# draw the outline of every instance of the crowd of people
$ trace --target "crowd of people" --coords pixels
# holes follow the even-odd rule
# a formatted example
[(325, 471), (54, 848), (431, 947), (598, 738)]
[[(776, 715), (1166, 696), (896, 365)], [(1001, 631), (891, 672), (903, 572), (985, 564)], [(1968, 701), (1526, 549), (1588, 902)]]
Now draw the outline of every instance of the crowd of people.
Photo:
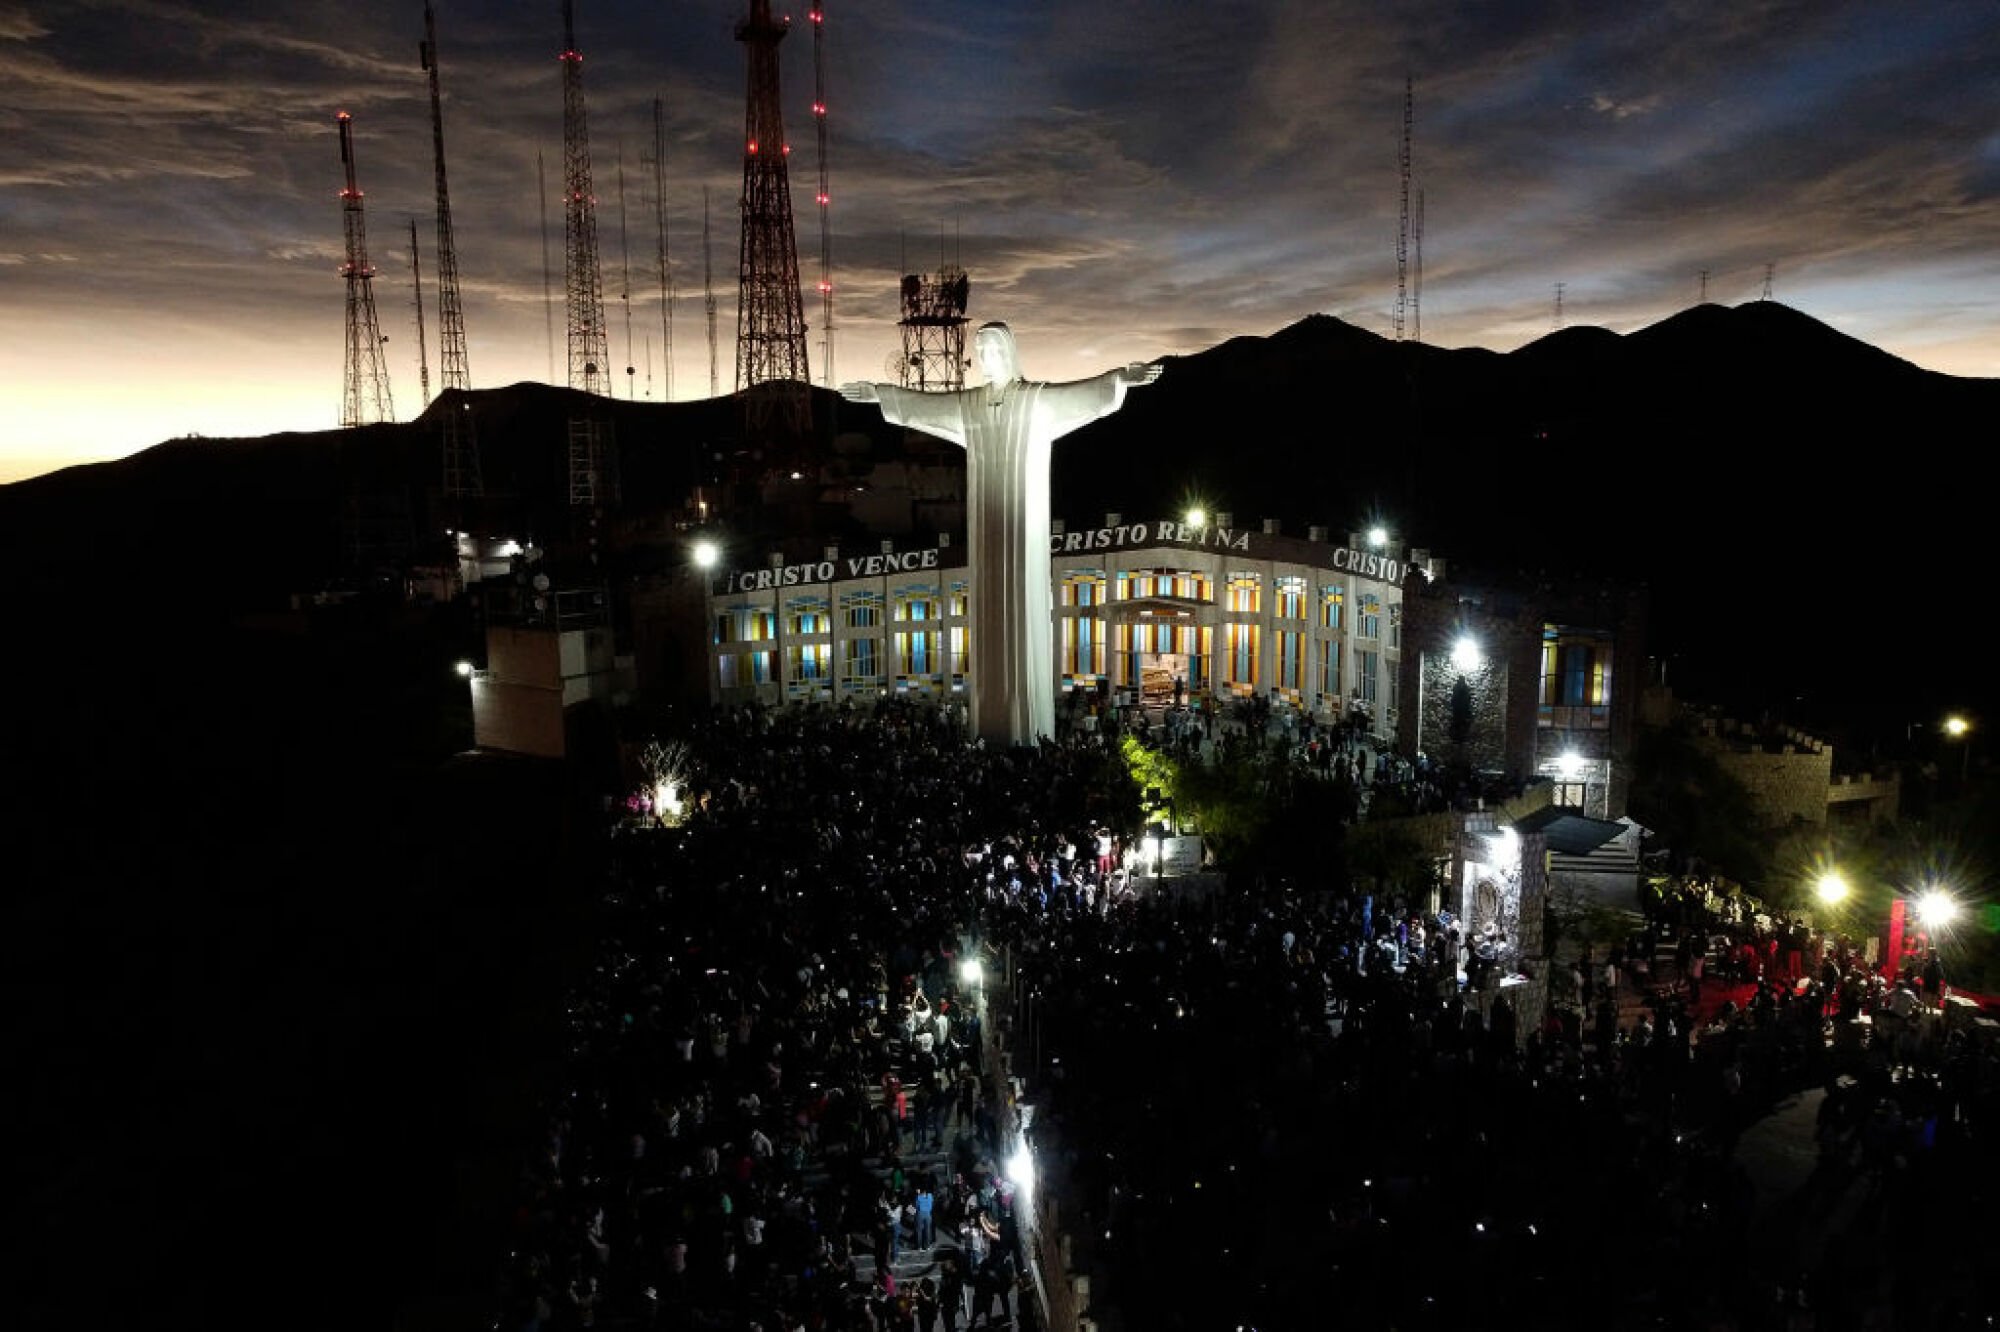
[(1887, 1301), (1934, 1318), (1983, 1307), (1928, 1263), (1928, 1285), (1834, 1243), (1816, 1257), (1759, 1242), (1755, 1191), (1733, 1150), (1740, 1133), (1786, 1091), (1830, 1087), (1825, 1181), (1867, 1180), (1861, 1236), (1892, 1234), (1911, 1208), (1935, 1206), (1947, 1182), (1990, 1178), (1985, 1136), (2000, 1128), (2000, 1057), (1960, 1027), (1923, 1046), (1828, 1041), (1841, 1012), (1774, 972), (1708, 1011), (1681, 962), (1634, 1006), (1613, 990), (1525, 1029), (1506, 983), (1406, 903), (1359, 897), (1340, 884), (1238, 879), (1205, 894), (1125, 881), (1119, 842), (1130, 809), (1110, 728), (1066, 728), (1064, 738), (1007, 750), (970, 740), (952, 713), (886, 699), (869, 705), (719, 709), (687, 740), (693, 810), (685, 825), (620, 833), (599, 960), (573, 1005), (574, 1056), (524, 1177), (503, 1299), (505, 1327), (955, 1328), (1033, 1319), (1021, 1202), (1008, 1169), (1019, 1090), (1033, 1106), (1033, 1159), (1097, 1306), (1132, 1327), (1509, 1326), (1552, 1311), (1593, 1315), (1602, 1326), (1792, 1327), (1809, 1303), (1824, 1327), (1859, 1326)]

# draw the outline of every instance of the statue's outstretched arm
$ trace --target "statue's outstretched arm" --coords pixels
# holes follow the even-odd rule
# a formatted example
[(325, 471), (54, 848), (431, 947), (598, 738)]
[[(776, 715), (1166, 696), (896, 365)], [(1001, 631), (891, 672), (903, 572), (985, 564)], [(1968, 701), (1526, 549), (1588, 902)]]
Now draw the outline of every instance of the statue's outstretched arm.
[(917, 392), (889, 384), (857, 382), (841, 386), (841, 394), (851, 402), (878, 402), (885, 420), (961, 445), (965, 445), (965, 431), (958, 394)]
[(1151, 384), (1159, 378), (1163, 368), (1159, 362), (1128, 364), (1087, 379), (1044, 386), (1041, 401), (1057, 436), (1116, 411), (1121, 406), (1127, 389)]

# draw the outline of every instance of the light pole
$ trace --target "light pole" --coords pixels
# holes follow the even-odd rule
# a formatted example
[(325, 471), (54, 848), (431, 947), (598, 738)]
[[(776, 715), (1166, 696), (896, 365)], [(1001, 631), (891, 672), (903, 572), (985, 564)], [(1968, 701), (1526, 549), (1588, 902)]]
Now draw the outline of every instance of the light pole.
[(1960, 786), (1964, 787), (1969, 777), (1969, 756), (1970, 752), (1972, 724), (1965, 716), (1955, 714), (1946, 718), (1943, 724), (1943, 728), (1947, 735), (1959, 742), (1961, 749), (1961, 771)]

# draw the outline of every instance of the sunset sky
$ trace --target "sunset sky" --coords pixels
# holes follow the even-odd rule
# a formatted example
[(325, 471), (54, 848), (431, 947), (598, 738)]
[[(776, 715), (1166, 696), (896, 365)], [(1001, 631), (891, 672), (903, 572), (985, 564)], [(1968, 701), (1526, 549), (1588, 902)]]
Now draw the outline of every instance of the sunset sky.
[[(2000, 11), (1989, 3), (1702, 2), (1638, 5), (990, 0), (985, 4), (826, 0), (836, 379), (881, 378), (897, 340), (896, 277), (955, 258), (971, 275), (971, 319), (1013, 323), (1028, 374), (1055, 379), (1276, 330), (1317, 311), (1387, 335), (1393, 326), (1404, 78), (1415, 80), (1414, 184), (1423, 196), (1421, 332), (1427, 343), (1509, 350), (1550, 331), (1560, 282), (1565, 323), (1634, 330), (1707, 298), (1725, 304), (1774, 297), (1917, 365), (1957, 375), (2000, 377)], [(0, 0), (0, 482), (131, 452), (184, 433), (233, 437), (338, 425), (345, 294), (336, 111), (350, 111), (397, 417), (420, 410), (408, 221), (419, 218), (433, 389), (439, 381), (429, 98), (418, 56), (423, 0)], [(732, 390), (745, 56), (732, 34), (748, 0), (576, 1), (577, 44), (584, 56), (606, 311), (621, 397), (708, 397), (709, 354), (703, 314), (702, 190), (710, 194), (720, 389)], [(562, 257), (560, 0), (436, 0), (447, 155), (473, 385), (549, 380), (560, 366)], [(812, 35), (801, 0), (780, 55), (814, 380), (823, 382)], [(654, 97), (666, 102), (666, 206), (674, 286), (670, 390), (651, 167)], [(537, 154), (547, 162), (548, 271)]]

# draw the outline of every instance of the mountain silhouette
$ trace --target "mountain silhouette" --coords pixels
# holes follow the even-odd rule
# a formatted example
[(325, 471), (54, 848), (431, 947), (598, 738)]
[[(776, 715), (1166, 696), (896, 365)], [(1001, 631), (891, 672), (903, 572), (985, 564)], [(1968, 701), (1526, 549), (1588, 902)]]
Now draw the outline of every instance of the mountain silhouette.
[[(1958, 706), (1982, 686), (1973, 618), (1961, 613), (1952, 574), (1977, 557), (1985, 501), (1967, 475), (1967, 449), (2000, 411), (2000, 382), (1929, 373), (1775, 301), (1730, 307), (1700, 305), (1627, 335), (1578, 325), (1505, 353), (1394, 342), (1326, 315), (1166, 361), (1161, 380), (1056, 446), (1052, 475), (1056, 514), (1073, 525), (1179, 513), (1194, 502), (1248, 527), (1272, 517), (1290, 534), (1324, 525), (1337, 540), (1377, 520), (1460, 569), (1613, 579), (1650, 588), (1657, 654), (1676, 661), (1683, 682), (1747, 708), (1902, 692), (1888, 711)], [(568, 527), (566, 421), (586, 405), (615, 426), (626, 516), (685, 511), (698, 485), (717, 520), (752, 550), (875, 536), (843, 498), (882, 464), (918, 454), (953, 469), (957, 454), (884, 426), (877, 411), (813, 390), (817, 438), (782, 456), (746, 444), (737, 400), (655, 404), (584, 398), (566, 389), (520, 384), (441, 397), (418, 422), (243, 440), (174, 440), (132, 456), (0, 487), (0, 552), (32, 603), (61, 603), (108, 579), (123, 579), (128, 603), (146, 599), (133, 572), (171, 568), (178, 601), (246, 605), (437, 552), (432, 533), (459, 524), (554, 540)], [(489, 498), (468, 516), (438, 497), (440, 421), (456, 410), (476, 423)], [(1916, 650), (1927, 660), (1920, 686), (1906, 683), (1889, 659)], [(365, 551), (352, 535), (371, 513), (374, 543)]]

